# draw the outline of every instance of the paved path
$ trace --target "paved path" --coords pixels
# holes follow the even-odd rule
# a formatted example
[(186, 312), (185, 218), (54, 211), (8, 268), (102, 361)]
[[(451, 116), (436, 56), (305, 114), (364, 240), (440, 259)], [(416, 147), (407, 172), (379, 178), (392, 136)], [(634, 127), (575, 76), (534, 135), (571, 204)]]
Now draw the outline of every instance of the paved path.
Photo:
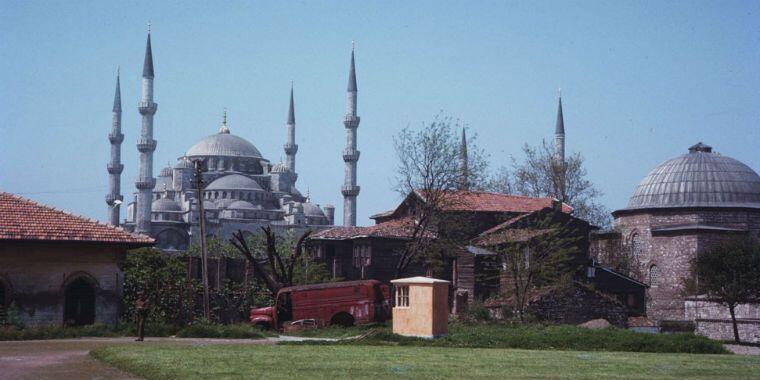
[(132, 344), (175, 344), (182, 345), (205, 344), (275, 344), (279, 338), (272, 338), (255, 340), (239, 339), (159, 338), (146, 338), (146, 342), (138, 343), (132, 338), (83, 338), (77, 339), (23, 341), (0, 341), (0, 379), (5, 380), (15, 379), (66, 380), (91, 379), (135, 379), (131, 375), (100, 362), (89, 356), (89, 352), (96, 348), (107, 345)]
[(735, 354), (740, 355), (760, 355), (760, 347), (754, 346), (738, 345), (728, 344), (724, 344), (724, 347)]

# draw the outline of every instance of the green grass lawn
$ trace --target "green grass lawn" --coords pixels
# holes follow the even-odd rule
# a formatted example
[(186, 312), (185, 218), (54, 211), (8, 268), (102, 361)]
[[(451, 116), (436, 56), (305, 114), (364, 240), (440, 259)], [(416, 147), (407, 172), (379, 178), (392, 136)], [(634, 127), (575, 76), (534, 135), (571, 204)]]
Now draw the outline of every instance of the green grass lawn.
[(148, 379), (230, 378), (303, 379), (369, 378), (374, 379), (406, 378), (419, 379), (450, 378), (551, 379), (725, 379), (756, 378), (760, 372), (760, 357), (725, 355), (661, 354), (643, 353), (517, 350), (509, 349), (481, 349), (395, 346), (343, 346), (241, 345), (156, 346), (126, 345), (101, 348), (92, 352), (93, 356), (117, 367)]

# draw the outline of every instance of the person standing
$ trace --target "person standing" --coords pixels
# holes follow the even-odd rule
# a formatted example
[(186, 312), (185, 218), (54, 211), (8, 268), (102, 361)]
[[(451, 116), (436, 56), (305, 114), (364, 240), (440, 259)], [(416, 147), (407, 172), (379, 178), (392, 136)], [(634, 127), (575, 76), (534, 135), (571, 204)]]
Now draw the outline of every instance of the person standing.
[(137, 333), (137, 337), (136, 341), (144, 341), (144, 333), (145, 321), (147, 317), (148, 311), (147, 304), (145, 300), (144, 294), (141, 290), (137, 295), (137, 298), (134, 306), (136, 315)]

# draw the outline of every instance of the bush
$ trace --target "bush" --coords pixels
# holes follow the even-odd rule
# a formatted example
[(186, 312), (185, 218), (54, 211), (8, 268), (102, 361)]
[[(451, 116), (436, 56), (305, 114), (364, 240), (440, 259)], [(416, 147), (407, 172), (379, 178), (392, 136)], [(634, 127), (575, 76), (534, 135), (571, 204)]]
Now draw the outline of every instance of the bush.
[(592, 330), (569, 325), (559, 326), (522, 326), (510, 327), (494, 324), (452, 324), (448, 336), (436, 339), (428, 339), (405, 337), (393, 334), (386, 328), (381, 328), (359, 340), (341, 341), (337, 344), (430, 346), (438, 347), (483, 348), (554, 349), (563, 350), (648, 352), (667, 353), (697, 353), (724, 354), (729, 353), (720, 343), (707, 338), (690, 334), (655, 334), (639, 333), (629, 330), (614, 328)]
[(260, 339), (266, 336), (258, 327), (248, 324), (224, 325), (214, 324), (202, 321), (200, 321), (184, 328), (179, 331), (176, 335), (183, 338), (217, 338), (240, 339)]
[(56, 325), (52, 325), (34, 326), (21, 329), (12, 326), (0, 327), (0, 340), (29, 340), (52, 339), (60, 339), (84, 337), (113, 337), (123, 335), (115, 328), (107, 325), (99, 324), (77, 327), (64, 327)]

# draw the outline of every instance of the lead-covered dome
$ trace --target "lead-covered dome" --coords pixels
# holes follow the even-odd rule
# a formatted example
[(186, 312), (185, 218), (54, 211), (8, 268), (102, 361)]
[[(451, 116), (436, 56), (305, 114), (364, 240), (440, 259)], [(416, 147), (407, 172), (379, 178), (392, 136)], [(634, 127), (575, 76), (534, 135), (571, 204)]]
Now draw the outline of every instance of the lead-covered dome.
[(658, 208), (711, 207), (727, 207), (760, 208), (760, 176), (748, 166), (735, 159), (712, 152), (712, 147), (699, 143), (689, 148), (689, 153), (664, 162), (651, 171), (639, 184), (629, 202), (627, 210)]
[(250, 142), (238, 136), (229, 133), (229, 131), (221, 131), (221, 132), (204, 138), (190, 148), (186, 153), (186, 157), (213, 156), (241, 157), (254, 158), (263, 158), (258, 149)]
[(261, 186), (254, 180), (246, 176), (238, 174), (230, 174), (219, 178), (211, 182), (205, 189), (208, 190), (262, 190)]

